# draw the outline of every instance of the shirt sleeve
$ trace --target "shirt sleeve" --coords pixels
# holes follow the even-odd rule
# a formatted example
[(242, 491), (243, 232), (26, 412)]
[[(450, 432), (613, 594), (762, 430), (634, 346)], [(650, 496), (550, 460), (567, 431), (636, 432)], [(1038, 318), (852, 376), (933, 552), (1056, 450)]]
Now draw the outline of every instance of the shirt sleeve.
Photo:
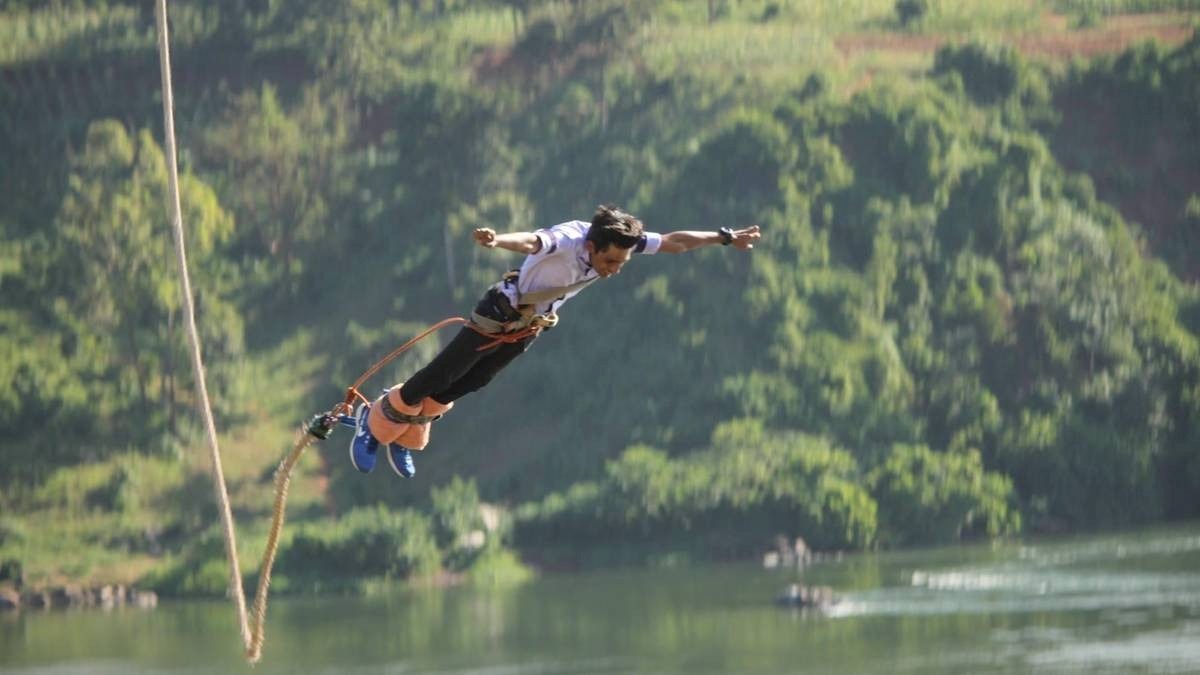
[(654, 232), (645, 232), (639, 244), (635, 247), (635, 251), (640, 254), (644, 254), (651, 255), (657, 253), (662, 243), (662, 235)]
[(566, 250), (575, 250), (581, 247), (586, 237), (586, 227), (580, 228), (581, 224), (587, 226), (580, 221), (570, 221), (565, 223), (561, 223), (552, 227), (538, 230), (533, 232), (541, 244), (539, 251), (531, 256), (536, 257), (545, 257)]

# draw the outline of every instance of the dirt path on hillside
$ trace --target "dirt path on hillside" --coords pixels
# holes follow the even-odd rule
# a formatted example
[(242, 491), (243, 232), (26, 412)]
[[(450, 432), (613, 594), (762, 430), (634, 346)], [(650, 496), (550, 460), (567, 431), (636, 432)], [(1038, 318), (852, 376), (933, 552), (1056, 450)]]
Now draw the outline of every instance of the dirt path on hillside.
[[(1193, 33), (1192, 14), (1180, 13), (1156, 13), (1113, 17), (1106, 19), (1097, 27), (1070, 30), (1068, 16), (1049, 14), (1043, 20), (1044, 31), (1005, 36), (1001, 40), (1014, 46), (1024, 55), (1060, 59), (1091, 56), (1122, 51), (1135, 43), (1153, 38), (1172, 46), (1185, 42)], [(843, 35), (835, 39), (835, 46), (843, 56), (848, 57), (870, 51), (931, 52), (948, 42), (955, 42), (959, 38), (930, 35), (909, 35), (893, 33), (861, 33)]]

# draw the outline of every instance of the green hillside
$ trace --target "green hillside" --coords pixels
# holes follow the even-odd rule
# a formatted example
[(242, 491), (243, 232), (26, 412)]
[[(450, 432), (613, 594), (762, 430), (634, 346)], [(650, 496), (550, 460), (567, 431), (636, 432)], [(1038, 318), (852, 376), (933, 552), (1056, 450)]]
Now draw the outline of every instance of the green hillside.
[[(303, 460), (292, 492), (278, 587), (322, 591), (355, 579), (513, 566), (512, 549), (526, 560), (645, 559), (649, 550), (712, 556), (750, 556), (784, 533), (828, 550), (913, 545), (970, 537), (1125, 526), (1200, 516), (1200, 370), (1196, 229), (1200, 224), (1200, 1), (966, 0), (742, 1), (176, 0), (170, 7), (184, 212), (209, 380), (245, 558), (258, 556), (272, 497), (271, 474), (304, 418), (329, 408), (363, 369), (432, 322), (463, 313), (518, 255), (473, 246), (471, 229), (526, 230), (589, 217), (599, 203), (621, 204), (658, 232), (760, 223), (765, 237), (749, 256), (722, 249), (644, 258), (574, 300), (524, 358), (438, 423), (413, 481), (352, 470), (342, 431)], [(143, 2), (0, 2), (0, 431), (0, 560), (19, 560), (29, 582), (80, 579), (135, 581), (176, 593), (221, 593), (223, 559), (188, 361), (164, 197), (166, 178), (153, 15)], [(480, 500), (506, 513), (497, 544), (470, 554), (454, 543), (479, 524)], [(437, 351), (431, 338), (370, 382), (370, 393), (404, 379)]]

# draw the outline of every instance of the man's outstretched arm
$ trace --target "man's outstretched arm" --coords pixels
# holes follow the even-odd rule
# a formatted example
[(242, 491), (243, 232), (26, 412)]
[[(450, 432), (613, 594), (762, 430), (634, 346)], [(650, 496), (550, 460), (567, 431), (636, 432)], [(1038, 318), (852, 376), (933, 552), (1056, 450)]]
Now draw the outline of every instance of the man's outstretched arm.
[(733, 246), (741, 250), (747, 250), (753, 248), (754, 243), (761, 237), (759, 226), (753, 225), (748, 227), (731, 231), (728, 237), (720, 232), (688, 231), (678, 231), (664, 234), (658, 252), (663, 253), (680, 253), (692, 250), (703, 246), (724, 244)]
[(478, 228), (472, 233), (476, 243), (486, 248), (500, 248), (524, 254), (533, 254), (539, 252), (541, 248), (541, 241), (535, 234), (528, 232), (517, 232), (498, 234), (490, 228)]

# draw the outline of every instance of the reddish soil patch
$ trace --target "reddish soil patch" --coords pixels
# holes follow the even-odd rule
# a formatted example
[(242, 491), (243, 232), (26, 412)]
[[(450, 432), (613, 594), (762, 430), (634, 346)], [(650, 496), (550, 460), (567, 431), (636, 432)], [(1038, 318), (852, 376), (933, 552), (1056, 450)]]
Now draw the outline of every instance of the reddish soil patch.
[[(1178, 126), (1179, 121), (1147, 130), (1145, 137), (1134, 141), (1123, 136), (1117, 112), (1110, 108), (1096, 105), (1092, 99), (1075, 95), (1062, 95), (1056, 101), (1063, 118), (1051, 140), (1055, 155), (1067, 170), (1085, 172), (1093, 179), (1098, 198), (1116, 206), (1126, 221), (1139, 226), (1154, 254), (1171, 261), (1177, 273), (1189, 280), (1200, 280), (1200, 256), (1189, 247), (1178, 248), (1191, 237), (1182, 214), (1189, 195), (1200, 194), (1200, 172), (1190, 145), (1179, 140), (1188, 137), (1188, 131)], [(1131, 187), (1131, 175), (1138, 178)]]
[(1043, 56), (1055, 58), (1089, 57), (1102, 54), (1124, 51), (1132, 45), (1145, 40), (1156, 39), (1168, 45), (1177, 45), (1191, 37), (1194, 29), (1189, 24), (1164, 22), (1164, 15), (1140, 15), (1112, 18), (1101, 26), (1062, 33), (1052, 33), (1014, 36), (1010, 41), (1019, 51), (1028, 56)]
[(847, 34), (835, 38), (835, 46), (843, 56), (852, 56), (863, 52), (880, 51), (893, 51), (922, 53), (934, 51), (950, 40), (942, 36), (913, 35), (889, 33), (863, 33), (861, 34)]
[(611, 55), (614, 46), (603, 42), (588, 42), (571, 45), (570, 49), (554, 49), (539, 55), (534, 59), (510, 47), (484, 49), (472, 59), (471, 66), (477, 82), (483, 84), (495, 82), (520, 83), (540, 89), (552, 82), (570, 76), (582, 67), (601, 62)]
[(386, 133), (395, 129), (396, 125), (395, 114), (395, 103), (390, 99), (380, 103), (369, 105), (360, 112), (358, 131), (354, 141), (355, 149), (362, 149), (381, 142)]
[(472, 60), (472, 69), (486, 75), (493, 75), (505, 70), (513, 59), (513, 51), (511, 47), (490, 47), (482, 50), (475, 55)]
[[(1043, 23), (1049, 31), (1011, 35), (1003, 39), (1025, 55), (1055, 58), (1090, 57), (1099, 54), (1123, 51), (1131, 45), (1144, 40), (1157, 39), (1168, 45), (1177, 45), (1187, 40), (1195, 30), (1189, 23), (1191, 15), (1162, 13), (1115, 17), (1105, 20), (1101, 26), (1076, 30), (1068, 30), (1069, 19), (1060, 15), (1047, 15)], [(835, 46), (844, 57), (870, 51), (890, 51), (928, 53), (955, 39), (943, 36), (898, 34), (894, 33), (865, 33), (844, 35), (835, 39)]]

